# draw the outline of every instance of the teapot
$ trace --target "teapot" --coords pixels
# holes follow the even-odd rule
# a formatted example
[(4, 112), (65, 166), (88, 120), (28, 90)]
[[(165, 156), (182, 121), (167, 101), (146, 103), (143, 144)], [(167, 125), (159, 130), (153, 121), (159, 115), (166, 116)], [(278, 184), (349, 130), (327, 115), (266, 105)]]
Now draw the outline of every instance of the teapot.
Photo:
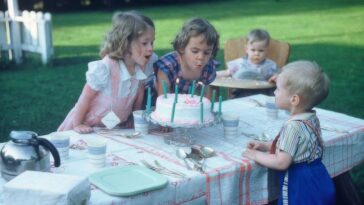
[(59, 154), (57, 150), (51, 142), (44, 138), (38, 138), (38, 136), (35, 132), (29, 131), (11, 131), (10, 136), (11, 140), (4, 145), (1, 150), (0, 155), (0, 161), (1, 173), (2, 177), (6, 180), (10, 180), (23, 172), (27, 170), (40, 171), (50, 171), (50, 162), (49, 151), (52, 155), (54, 160), (54, 166), (59, 167), (61, 162)]

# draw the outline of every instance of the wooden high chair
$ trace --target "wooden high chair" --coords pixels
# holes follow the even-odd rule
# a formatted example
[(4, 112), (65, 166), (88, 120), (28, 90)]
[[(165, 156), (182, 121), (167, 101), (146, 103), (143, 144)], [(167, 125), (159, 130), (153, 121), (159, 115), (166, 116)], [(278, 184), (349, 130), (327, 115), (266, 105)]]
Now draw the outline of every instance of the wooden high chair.
[[(279, 68), (282, 68), (286, 63), (288, 59), (290, 52), (290, 46), (287, 42), (277, 41), (279, 40), (270, 39), (268, 50), (267, 58), (273, 60), (277, 64)], [(243, 56), (245, 56), (246, 44), (246, 38), (238, 38), (234, 39), (228, 39), (225, 44), (224, 49), (224, 57), (225, 63)]]
[[(231, 96), (231, 89), (235, 88), (246, 89), (265, 89), (274, 88), (276, 84), (272, 84), (264, 81), (248, 80), (244, 80), (229, 78), (216, 78), (211, 84), (212, 86), (217, 87), (223, 87), (228, 88), (228, 98), (232, 97)], [(269, 44), (267, 57), (275, 62), (279, 68), (282, 68), (286, 63), (288, 59), (290, 52), (290, 45), (286, 42), (279, 41), (274, 39), (270, 39), (270, 43)], [(224, 49), (224, 55), (225, 67), (227, 62), (233, 60), (246, 55), (246, 38), (244, 37), (242, 38), (228, 39), (225, 44)]]

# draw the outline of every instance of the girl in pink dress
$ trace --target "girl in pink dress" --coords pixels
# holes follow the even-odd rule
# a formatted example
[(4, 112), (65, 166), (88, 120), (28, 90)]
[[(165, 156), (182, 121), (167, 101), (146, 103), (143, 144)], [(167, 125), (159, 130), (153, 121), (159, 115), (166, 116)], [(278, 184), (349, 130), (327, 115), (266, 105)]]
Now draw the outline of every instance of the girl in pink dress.
[(132, 111), (141, 109), (144, 95), (144, 81), (147, 77), (143, 72), (147, 66), (151, 66), (151, 57), (153, 54), (153, 44), (155, 35), (154, 24), (151, 19), (139, 13), (132, 11), (133, 12), (117, 13), (113, 16), (111, 29), (106, 35), (104, 44), (100, 52), (102, 60), (90, 62), (86, 74), (86, 83), (76, 105), (68, 114), (63, 123), (59, 126), (58, 131), (64, 131), (73, 129), (80, 133), (88, 133), (93, 131), (92, 126), (104, 126), (106, 121), (112, 119), (113, 122), (127, 122), (128, 118)]

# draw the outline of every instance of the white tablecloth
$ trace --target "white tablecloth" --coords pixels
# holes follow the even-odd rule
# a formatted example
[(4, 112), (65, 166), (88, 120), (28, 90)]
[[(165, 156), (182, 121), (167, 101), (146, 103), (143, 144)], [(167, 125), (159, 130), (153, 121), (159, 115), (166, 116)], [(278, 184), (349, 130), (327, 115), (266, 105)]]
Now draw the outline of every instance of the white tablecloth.
[[(223, 138), (223, 128), (220, 123), (218, 126), (189, 131), (198, 144), (211, 147), (216, 151), (217, 155), (206, 160), (206, 174), (187, 169), (185, 163), (176, 156), (176, 151), (179, 147), (168, 145), (164, 143), (162, 134), (154, 130), (149, 134), (136, 139), (130, 139), (118, 136), (91, 134), (78, 134), (72, 131), (65, 132), (71, 136), (70, 158), (59, 168), (53, 168), (52, 172), (84, 176), (100, 170), (89, 166), (87, 159), (87, 146), (85, 140), (89, 138), (102, 138), (107, 140), (107, 167), (116, 166), (124, 166), (130, 164), (139, 164), (142, 159), (152, 163), (156, 160), (164, 166), (184, 173), (186, 177), (181, 179), (168, 176), (169, 184), (164, 188), (130, 197), (115, 197), (105, 193), (94, 186), (91, 187), (91, 195), (90, 204), (131, 204), (135, 205), (154, 204), (207, 204), (264, 204), (277, 197), (277, 185), (273, 171), (269, 171), (253, 162), (241, 157), (241, 153), (251, 139), (241, 134), (237, 139), (229, 140)], [(321, 109), (316, 109), (319, 118), (323, 128), (322, 132), (325, 144), (324, 157), (323, 161), (332, 177), (338, 175), (350, 169), (364, 160), (364, 120), (342, 114)], [(265, 108), (258, 106), (254, 99), (263, 104), (267, 97), (262, 94), (249, 97), (224, 101), (222, 107), (223, 113), (232, 113), (240, 115), (240, 122), (239, 126), (240, 132), (253, 133), (260, 135), (264, 132), (273, 138), (277, 133), (288, 116), (284, 111), (280, 111), (277, 120), (268, 119)], [(2, 199), (2, 185), (6, 182), (0, 177), (0, 203)], [(119, 132), (127, 132), (131, 130), (120, 130)]]

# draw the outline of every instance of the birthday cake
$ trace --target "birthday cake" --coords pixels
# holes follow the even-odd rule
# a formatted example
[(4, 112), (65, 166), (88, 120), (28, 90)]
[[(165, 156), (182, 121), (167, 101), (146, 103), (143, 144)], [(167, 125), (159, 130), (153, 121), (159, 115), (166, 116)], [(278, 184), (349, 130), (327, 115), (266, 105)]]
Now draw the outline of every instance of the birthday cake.
[[(173, 111), (173, 107), (175, 100), (175, 94), (167, 94), (166, 99), (164, 95), (162, 95), (157, 98), (155, 111), (151, 114), (151, 118), (156, 121), (163, 124), (171, 124), (175, 125), (184, 126), (198, 125), (212, 122), (214, 120), (214, 116), (211, 110), (211, 101), (203, 96), (202, 101), (202, 105), (201, 107), (200, 96), (195, 95), (191, 98), (191, 94), (178, 94), (177, 101), (174, 108), (174, 114)], [(172, 115), (174, 116), (172, 121)]]

